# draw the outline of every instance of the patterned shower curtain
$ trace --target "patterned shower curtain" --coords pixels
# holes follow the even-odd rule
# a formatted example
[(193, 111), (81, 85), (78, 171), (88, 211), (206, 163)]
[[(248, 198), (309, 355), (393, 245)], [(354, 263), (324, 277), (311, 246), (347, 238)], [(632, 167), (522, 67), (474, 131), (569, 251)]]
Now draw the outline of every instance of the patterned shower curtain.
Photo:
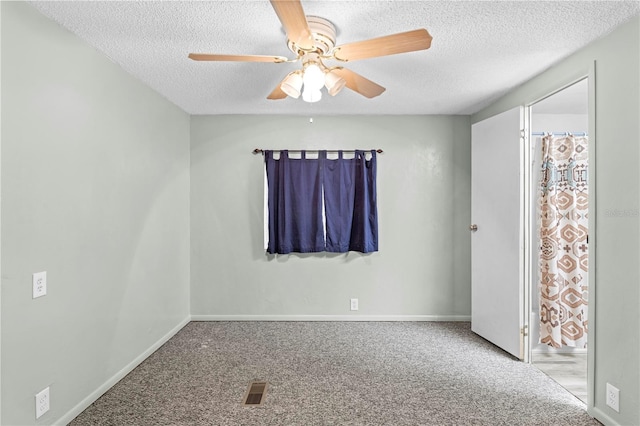
[(588, 273), (588, 137), (567, 136), (545, 136), (542, 141), (542, 166), (539, 191), (539, 238), (540, 256), (539, 260), (540, 320), (540, 342), (556, 348), (567, 346), (585, 349), (587, 343)]

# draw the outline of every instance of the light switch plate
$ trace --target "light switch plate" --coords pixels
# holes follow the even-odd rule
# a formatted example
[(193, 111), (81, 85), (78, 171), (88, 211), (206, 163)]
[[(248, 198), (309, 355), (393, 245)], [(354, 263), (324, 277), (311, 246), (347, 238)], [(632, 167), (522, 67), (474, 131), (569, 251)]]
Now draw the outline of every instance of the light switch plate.
[(47, 275), (46, 270), (42, 272), (34, 273), (32, 281), (33, 287), (33, 299), (43, 296), (47, 294)]

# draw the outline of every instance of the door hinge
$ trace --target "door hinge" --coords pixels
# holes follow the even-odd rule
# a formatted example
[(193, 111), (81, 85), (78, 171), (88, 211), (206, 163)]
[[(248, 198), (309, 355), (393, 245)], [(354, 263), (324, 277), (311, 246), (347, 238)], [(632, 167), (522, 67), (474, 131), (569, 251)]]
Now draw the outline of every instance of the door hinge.
[(522, 326), (520, 332), (523, 337), (527, 337), (528, 335), (528, 325)]

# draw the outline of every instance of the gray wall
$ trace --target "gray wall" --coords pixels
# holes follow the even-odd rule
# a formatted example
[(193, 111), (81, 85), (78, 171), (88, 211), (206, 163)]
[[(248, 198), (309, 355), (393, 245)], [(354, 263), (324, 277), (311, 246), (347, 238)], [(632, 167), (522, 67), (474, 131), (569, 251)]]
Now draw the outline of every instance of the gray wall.
[[(640, 425), (640, 409), (637, 403), (640, 399), (640, 302), (640, 269), (637, 264), (640, 257), (640, 170), (638, 166), (640, 157), (640, 17), (635, 17), (629, 22), (513, 91), (489, 107), (472, 117), (473, 123), (520, 104), (531, 102), (586, 74), (595, 61), (595, 118), (590, 132), (590, 264), (590, 299), (590, 361), (595, 364), (593, 369), (594, 405), (589, 411), (605, 424)], [(607, 381), (620, 389), (620, 414), (614, 411), (605, 404), (605, 391)]]
[[(470, 217), (470, 125), (468, 117), (438, 116), (349, 116), (315, 117), (312, 125), (307, 117), (277, 116), (194, 116), (191, 121), (191, 247), (191, 311), (195, 318), (215, 318), (312, 319), (316, 316), (332, 319), (374, 318), (433, 319), (469, 318), (470, 310), (470, 244), (468, 228)], [(263, 157), (250, 152), (254, 149), (382, 148), (385, 152), (378, 157), (379, 252), (369, 255), (359, 253), (266, 256), (263, 247)], [(351, 297), (359, 298), (360, 310), (354, 313), (348, 309)]]
[[(565, 114), (561, 113), (555, 114), (535, 114), (535, 104), (532, 109), (532, 116), (531, 131), (535, 133), (554, 132), (554, 131), (561, 132), (567, 131), (570, 132), (588, 132), (588, 115), (584, 114)], [(571, 129), (569, 130), (547, 130), (549, 129)], [(539, 135), (534, 138), (541, 138)]]
[[(468, 317), (470, 310), (469, 225), (470, 191), (470, 123), (539, 98), (585, 74), (597, 59), (596, 128), (591, 163), (597, 171), (594, 223), (595, 299), (594, 313), (595, 405), (591, 412), (607, 424), (639, 424), (640, 376), (639, 283), (640, 224), (637, 216), (610, 214), (614, 212), (637, 212), (640, 206), (638, 161), (640, 157), (639, 18), (518, 88), (474, 117), (317, 117), (312, 125), (305, 117), (269, 116), (224, 116), (191, 118), (95, 51), (24, 3), (1, 2), (2, 55), (1, 262), (2, 272), (1, 329), (2, 424), (48, 424), (66, 420), (183, 325), (192, 312), (196, 318), (394, 318), (439, 319)], [(380, 252), (370, 255), (299, 255), (267, 257), (262, 249), (262, 157), (249, 154), (253, 148), (384, 148), (379, 160)], [(33, 395), (50, 385), (52, 410), (36, 423), (33, 415)], [(49, 272), (49, 295), (31, 300), (31, 273), (43, 270)], [(605, 407), (604, 390), (607, 380), (621, 389), (620, 415)], [(360, 298), (360, 312), (349, 312), (350, 297)]]
[[(1, 167), (2, 219), (2, 313), (2, 425), (62, 423), (85, 404), (183, 325), (189, 316), (189, 116), (120, 69), (117, 65), (23, 2), (2, 2), (2, 157)], [(51, 392), (51, 411), (36, 422), (33, 395), (49, 385)], [(49, 295), (35, 300), (31, 299), (31, 273), (47, 270)]]

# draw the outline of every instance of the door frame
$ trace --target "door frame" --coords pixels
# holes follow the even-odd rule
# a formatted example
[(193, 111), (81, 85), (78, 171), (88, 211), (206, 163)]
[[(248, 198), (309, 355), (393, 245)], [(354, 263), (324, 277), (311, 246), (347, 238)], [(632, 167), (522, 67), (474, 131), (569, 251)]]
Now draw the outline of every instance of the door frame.
[(596, 169), (596, 160), (595, 156), (597, 136), (596, 131), (596, 62), (594, 61), (588, 68), (578, 73), (562, 84), (529, 102), (524, 104), (525, 109), (524, 120), (525, 125), (523, 130), (525, 154), (523, 175), (526, 179), (523, 187), (524, 197), (524, 203), (523, 234), (525, 243), (523, 256), (524, 310), (525, 314), (523, 320), (525, 331), (524, 345), (525, 349), (525, 356), (524, 361), (530, 363), (532, 346), (531, 341), (536, 336), (531, 336), (528, 332), (531, 319), (531, 303), (533, 292), (537, 287), (537, 283), (533, 283), (533, 246), (536, 233), (536, 221), (531, 209), (535, 193), (535, 183), (532, 179), (533, 173), (531, 159), (532, 140), (531, 129), (531, 108), (537, 103), (585, 79), (588, 81), (588, 98), (589, 172), (588, 176), (589, 194), (589, 271), (588, 275), (589, 285), (589, 331), (587, 357), (587, 411), (591, 416), (595, 401), (595, 348), (596, 333), (595, 320), (596, 314), (595, 303), (597, 286), (596, 281), (596, 187), (595, 183)]

